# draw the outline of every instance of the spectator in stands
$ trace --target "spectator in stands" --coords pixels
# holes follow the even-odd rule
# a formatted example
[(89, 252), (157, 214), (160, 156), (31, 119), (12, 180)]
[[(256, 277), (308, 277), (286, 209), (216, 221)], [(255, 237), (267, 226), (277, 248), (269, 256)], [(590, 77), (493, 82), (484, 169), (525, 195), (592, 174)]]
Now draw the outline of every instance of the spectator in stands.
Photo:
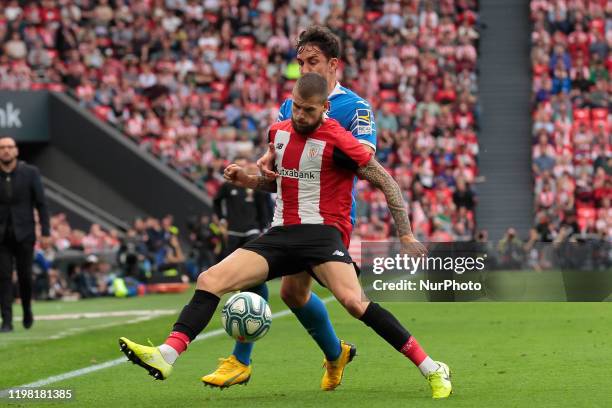
[(453, 241), (462, 242), (468, 242), (473, 240), (474, 233), (473, 230), (466, 226), (466, 224), (462, 222), (457, 222), (453, 225), (452, 238)]
[[(186, 259), (180, 244), (178, 236), (179, 231), (177, 227), (171, 226), (169, 229), (169, 236), (166, 244), (162, 250), (164, 254), (163, 262), (158, 267), (159, 274), (167, 278), (170, 277), (175, 277), (181, 280), (185, 273), (185, 263)], [(189, 279), (185, 275), (185, 282)]]
[(548, 268), (551, 266), (550, 262), (546, 259), (545, 254), (546, 252), (542, 250), (542, 249), (538, 243), (539, 241), (539, 234), (535, 228), (531, 228), (529, 234), (529, 239), (525, 243), (523, 249), (525, 254), (526, 262), (526, 266), (538, 272)]
[(217, 256), (221, 253), (223, 245), (223, 239), (222, 232), (215, 220), (211, 221), (211, 217), (207, 215), (202, 215), (196, 224), (191, 227), (190, 240), (192, 248), (195, 252), (198, 267), (197, 274), (213, 265), (217, 262)]
[(463, 178), (458, 178), (456, 182), (456, 188), (452, 196), (454, 204), (458, 208), (464, 208), (468, 211), (473, 211), (475, 206), (476, 200), (472, 191), (467, 184)]
[(26, 44), (22, 39), (18, 31), (14, 31), (11, 35), (10, 40), (4, 44), (4, 51), (11, 59), (16, 60), (22, 60), (26, 58), (28, 52)]
[(539, 242), (552, 242), (556, 235), (556, 229), (554, 225), (550, 221), (548, 214), (544, 211), (540, 210), (537, 215), (537, 224), (535, 228), (539, 235)]
[(76, 295), (69, 289), (69, 285), (64, 278), (57, 269), (50, 268), (48, 272), (48, 290), (47, 299), (52, 300), (61, 300), (70, 299), (74, 300)]
[[(572, 210), (568, 210), (565, 214), (563, 219), (560, 225), (560, 229), (565, 229), (568, 235), (578, 234), (580, 231), (575, 212)], [(538, 231), (539, 237), (541, 235)]]
[(377, 126), (377, 129), (384, 130), (389, 130), (393, 134), (398, 133), (399, 127), (397, 116), (391, 112), (391, 105), (387, 103), (383, 103), (382, 108), (377, 114), (376, 122)]
[(147, 250), (145, 243), (134, 228), (129, 228), (121, 242), (118, 252), (118, 262), (124, 276), (133, 277), (141, 281), (146, 281), (146, 276), (143, 262), (146, 260)]
[(153, 217), (148, 217), (146, 220), (146, 243), (149, 254), (149, 258), (154, 265), (159, 265), (163, 263), (165, 258), (165, 253), (164, 249), (167, 243), (167, 237), (166, 233), (162, 228), (159, 221)]
[(74, 265), (73, 270), (70, 275), (71, 281), (71, 285), (81, 298), (89, 298), (103, 296), (106, 292), (106, 288), (104, 283), (99, 280), (99, 260), (97, 256), (92, 254), (88, 256), (82, 265)]
[(49, 250), (51, 245), (51, 241), (46, 241), (40, 244), (40, 248), (36, 249), (35, 252), (33, 266), (33, 298), (40, 300), (45, 300), (49, 297), (49, 293), (51, 285), (50, 279), (50, 275), (52, 267), (52, 255)]
[(551, 156), (546, 152), (542, 152), (539, 156), (535, 157), (534, 162), (534, 172), (537, 174), (541, 174), (544, 172), (552, 171), (555, 165), (555, 158)]
[(509, 228), (506, 232), (503, 238), (499, 241), (497, 249), (498, 250), (500, 265), (502, 268), (513, 269), (517, 269), (521, 267), (524, 255), (523, 243), (517, 235), (515, 228)]

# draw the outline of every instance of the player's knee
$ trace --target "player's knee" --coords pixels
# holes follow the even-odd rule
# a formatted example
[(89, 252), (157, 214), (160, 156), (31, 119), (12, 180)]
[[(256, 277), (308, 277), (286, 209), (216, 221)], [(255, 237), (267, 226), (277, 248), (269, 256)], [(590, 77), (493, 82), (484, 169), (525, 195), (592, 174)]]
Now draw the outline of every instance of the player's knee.
[(310, 295), (310, 289), (306, 287), (306, 288), (299, 285), (287, 284), (287, 282), (283, 282), (280, 292), (280, 296), (286, 305), (291, 308), (298, 308), (304, 306), (308, 302)]
[(231, 289), (227, 287), (223, 274), (219, 270), (217, 266), (213, 266), (200, 274), (197, 279), (196, 288), (200, 290), (204, 290), (217, 295), (220, 296), (226, 293)]
[(352, 295), (349, 295), (338, 297), (338, 300), (343, 306), (353, 317), (358, 318), (362, 317), (365, 312), (367, 306), (367, 302), (366, 302), (359, 296)]

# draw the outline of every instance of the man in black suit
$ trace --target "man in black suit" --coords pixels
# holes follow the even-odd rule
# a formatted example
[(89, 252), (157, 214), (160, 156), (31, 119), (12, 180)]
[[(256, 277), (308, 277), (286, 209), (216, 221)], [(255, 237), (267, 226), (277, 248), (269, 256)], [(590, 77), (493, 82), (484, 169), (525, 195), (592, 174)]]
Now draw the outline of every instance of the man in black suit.
[(32, 271), (34, 244), (36, 239), (34, 209), (36, 207), (41, 228), (41, 235), (45, 241), (49, 241), (49, 218), (40, 175), (37, 168), (17, 160), (18, 150), (15, 141), (9, 137), (0, 137), (0, 308), (2, 319), (2, 324), (0, 332), (9, 332), (13, 330), (12, 321), (12, 307), (13, 295), (12, 284), (13, 260), (15, 260), (19, 285), (19, 290), (23, 311), (23, 326), (28, 330), (32, 325), (34, 320), (31, 308), (32, 280)]

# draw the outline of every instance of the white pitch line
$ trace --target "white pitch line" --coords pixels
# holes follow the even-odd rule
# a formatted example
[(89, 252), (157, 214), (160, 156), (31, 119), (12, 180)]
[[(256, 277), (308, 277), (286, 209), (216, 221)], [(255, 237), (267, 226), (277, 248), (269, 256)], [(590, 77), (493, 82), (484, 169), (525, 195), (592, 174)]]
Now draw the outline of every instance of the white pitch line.
[[(133, 310), (121, 311), (99, 312), (70, 313), (62, 314), (40, 315), (36, 315), (36, 321), (49, 321), (63, 320), (84, 319), (101, 318), (114, 317), (137, 316), (152, 316), (156, 317), (162, 315), (167, 315), (176, 313), (176, 309), (157, 309), (153, 310)], [(16, 316), (17, 321), (22, 317)]]
[[(93, 372), (116, 366), (129, 361), (124, 356), (113, 360), (83, 368), (52, 376), (27, 384), (12, 387), (8, 389), (0, 390), (0, 398), (5, 398), (8, 394), (10, 389), (19, 388), (38, 388), (69, 379), (86, 375)], [(206, 333), (200, 334), (193, 342), (215, 337), (225, 333), (225, 329), (217, 329)], [(272, 314), (272, 318), (280, 318), (292, 314), (291, 309), (285, 309)], [(331, 296), (322, 299), (322, 303), (328, 303), (335, 298)]]
[(69, 336), (74, 335), (81, 332), (106, 328), (114, 327), (120, 325), (125, 325), (137, 323), (150, 320), (157, 317), (161, 316), (163, 314), (152, 314), (138, 317), (127, 321), (121, 322), (117, 322), (95, 325), (87, 327), (80, 327), (70, 328), (62, 332), (56, 334), (47, 338), (54, 340)]

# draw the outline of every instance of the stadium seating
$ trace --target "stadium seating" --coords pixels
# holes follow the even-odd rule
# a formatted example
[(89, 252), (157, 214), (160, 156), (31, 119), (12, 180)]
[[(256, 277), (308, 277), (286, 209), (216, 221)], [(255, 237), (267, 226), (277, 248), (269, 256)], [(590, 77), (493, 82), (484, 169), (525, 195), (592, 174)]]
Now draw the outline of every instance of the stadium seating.
[(571, 232), (586, 235), (612, 236), (612, 214), (610, 207), (612, 181), (610, 131), (610, 109), (612, 58), (610, 51), (612, 36), (612, 26), (604, 18), (610, 7), (607, 1), (578, 1), (572, 2), (545, 0), (532, 0), (531, 5), (531, 17), (533, 22), (532, 43), (532, 62), (534, 106), (534, 144), (533, 151), (536, 206), (536, 220), (544, 216), (553, 221), (553, 238), (566, 226)]
[[(266, 128), (276, 117), (278, 106), (290, 92), (297, 66), (292, 46), (299, 31), (318, 19), (284, 5), (273, 11), (268, 1), (252, 2), (250, 7), (225, 1), (207, 3), (206, 9), (197, 2), (89, 2), (48, 0), (38, 3), (0, 5), (0, 34), (8, 38), (0, 62), (0, 89), (46, 89), (69, 92), (100, 119), (116, 126), (132, 140), (213, 195), (222, 181), (220, 170), (238, 154), (251, 153), (254, 157), (261, 153)], [(347, 1), (345, 9), (326, 1), (326, 23), (342, 40), (343, 56), (341, 82), (369, 100), (375, 109), (379, 126), (378, 159), (396, 176), (410, 201), (419, 238), (469, 239), (474, 233), (473, 208), (461, 212), (451, 197), (458, 178), (466, 180), (470, 189), (478, 174), (477, 115), (477, 0), (442, 0), (431, 2), (416, 1), (403, 3), (357, 2)], [(364, 215), (374, 224), (381, 222), (382, 237), (393, 233), (383, 197), (362, 184)]]
[[(37, 285), (37, 298), (42, 299), (50, 298), (54, 299), (104, 296), (113, 295), (109, 283), (117, 276), (126, 277), (132, 281), (146, 284), (146, 291), (154, 293), (168, 293), (186, 290), (189, 277), (193, 279), (204, 266), (198, 263), (198, 257), (217, 256), (212, 250), (210, 255), (202, 253), (210, 248), (212, 237), (207, 242), (198, 242), (198, 229), (210, 227), (194, 224), (194, 237), (190, 238), (191, 250), (187, 258), (178, 247), (178, 228), (173, 225), (173, 217), (169, 215), (160, 220), (152, 217), (134, 220), (128, 231), (106, 230), (95, 224), (91, 225), (88, 232), (73, 227), (65, 213), (58, 213), (50, 217), (51, 242), (48, 244), (39, 239), (36, 244), (35, 270), (41, 271), (34, 274)], [(93, 265), (89, 271), (82, 271)]]

